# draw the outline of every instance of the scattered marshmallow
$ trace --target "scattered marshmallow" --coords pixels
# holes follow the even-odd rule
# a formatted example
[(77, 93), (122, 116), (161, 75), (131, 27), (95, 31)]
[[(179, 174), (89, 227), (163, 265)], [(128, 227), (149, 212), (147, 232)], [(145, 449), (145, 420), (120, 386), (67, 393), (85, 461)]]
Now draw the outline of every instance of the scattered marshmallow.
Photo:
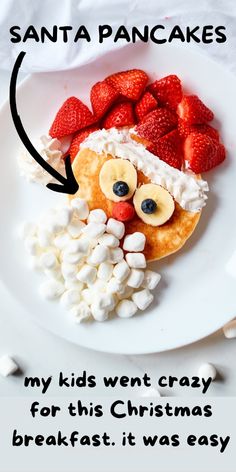
[(65, 248), (71, 240), (71, 238), (69, 234), (67, 233), (63, 233), (54, 238), (54, 243), (57, 248), (61, 250)]
[(231, 339), (236, 337), (236, 319), (232, 320), (223, 327), (223, 331), (226, 338)]
[(126, 283), (127, 283), (128, 286), (135, 288), (139, 288), (141, 285), (143, 281), (144, 277), (144, 273), (142, 270), (136, 269), (131, 269), (131, 271)]
[(86, 235), (90, 238), (98, 238), (104, 233), (106, 228), (105, 224), (92, 222), (90, 223), (89, 223), (82, 229), (82, 233)]
[(15, 373), (19, 368), (19, 367), (15, 361), (8, 355), (2, 355), (0, 359), (0, 375), (3, 375), (1, 376), (6, 377)]
[(60, 299), (61, 304), (66, 308), (69, 308), (79, 303), (81, 298), (80, 292), (76, 289), (69, 289), (64, 292)]
[(77, 264), (82, 260), (84, 256), (83, 254), (78, 252), (79, 253), (71, 253), (67, 251), (66, 250), (63, 254), (63, 261), (68, 263), (71, 264)]
[(56, 216), (56, 220), (58, 224), (59, 227), (64, 228), (68, 226), (71, 220), (72, 216), (72, 210), (69, 206), (65, 206), (58, 209)]
[(112, 293), (98, 293), (95, 298), (94, 296), (93, 302), (93, 305), (100, 309), (105, 309), (109, 311), (109, 312), (113, 310), (115, 306), (115, 302), (114, 297)]
[(107, 217), (105, 212), (101, 209), (96, 209), (91, 211), (90, 212), (87, 220), (89, 224), (91, 222), (92, 222), (105, 224), (107, 220)]
[(95, 281), (97, 272), (96, 268), (93, 267), (87, 264), (85, 264), (80, 270), (77, 274), (77, 279), (82, 282), (89, 284), (91, 284)]
[(89, 258), (88, 257), (88, 262), (96, 266), (108, 260), (109, 258), (109, 250), (106, 246), (98, 245), (93, 249), (93, 250)]
[(47, 280), (43, 283), (40, 285), (39, 290), (40, 293), (43, 298), (50, 300), (56, 299), (62, 295), (65, 289), (64, 285), (62, 282), (52, 279), (51, 280)]
[(133, 316), (137, 311), (137, 306), (133, 301), (126, 299), (122, 300), (117, 304), (117, 305), (115, 309), (117, 316), (121, 318), (129, 318)]
[(123, 260), (124, 256), (123, 250), (119, 247), (115, 248), (111, 248), (110, 251), (110, 262), (114, 264), (121, 262)]
[(130, 235), (125, 236), (123, 246), (123, 250), (130, 252), (138, 252), (143, 251), (145, 246), (146, 240), (146, 238), (144, 234), (140, 232), (135, 232), (132, 234), (128, 234)]
[(198, 376), (206, 380), (209, 378), (210, 378), (213, 380), (215, 379), (217, 375), (217, 371), (214, 365), (213, 365), (209, 363), (205, 363), (201, 365), (198, 371)]
[(107, 225), (106, 229), (107, 233), (112, 234), (119, 239), (122, 239), (125, 233), (125, 224), (112, 218), (110, 218), (107, 223)]
[(144, 278), (142, 283), (142, 287), (147, 288), (150, 290), (153, 290), (157, 286), (161, 279), (161, 275), (155, 272), (150, 270), (146, 270), (144, 273)]
[(75, 211), (77, 216), (80, 220), (84, 220), (88, 218), (89, 212), (89, 208), (87, 202), (84, 200), (79, 198), (75, 198), (71, 201), (71, 205), (72, 207)]
[(112, 248), (114, 248), (118, 247), (120, 243), (118, 237), (117, 239), (114, 235), (105, 233), (98, 239), (98, 243), (105, 246)]
[(71, 312), (72, 315), (75, 320), (76, 323), (80, 323), (81, 321), (88, 320), (91, 316), (91, 310), (87, 303), (83, 301), (82, 300), (79, 304), (72, 307)]
[(69, 235), (73, 238), (77, 238), (79, 237), (81, 233), (83, 228), (86, 226), (84, 222), (79, 220), (75, 220), (77, 221), (71, 221), (67, 228)]
[(48, 251), (41, 255), (40, 259), (40, 263), (43, 268), (46, 269), (53, 270), (51, 269), (56, 269), (58, 265), (58, 261), (54, 252), (50, 251)]
[(110, 293), (115, 294), (122, 293), (123, 289), (124, 291), (124, 286), (122, 284), (117, 278), (113, 277), (112, 277), (107, 284), (107, 292)]
[(146, 268), (146, 261), (145, 257), (143, 253), (127, 253), (125, 257), (128, 264), (131, 268), (137, 269)]
[(111, 263), (107, 262), (103, 262), (99, 265), (98, 269), (97, 274), (98, 279), (100, 279), (104, 281), (108, 281), (111, 278), (113, 270), (113, 266)]
[(114, 277), (115, 277), (121, 281), (121, 282), (127, 278), (130, 272), (130, 269), (126, 261), (124, 260), (122, 260), (122, 261), (116, 264), (114, 268), (113, 273)]
[(137, 306), (140, 310), (145, 310), (152, 302), (154, 297), (153, 296), (149, 291), (148, 289), (146, 289), (133, 293), (132, 298), (133, 301)]
[(105, 309), (101, 309), (96, 306), (97, 305), (92, 304), (91, 307), (91, 311), (92, 315), (95, 320), (100, 322), (104, 321), (108, 319), (108, 311)]
[(93, 292), (91, 288), (86, 288), (81, 291), (81, 293), (82, 299), (89, 305), (91, 305), (93, 297)]
[(123, 289), (120, 293), (117, 293), (117, 298), (120, 300), (127, 299), (131, 298), (132, 294), (133, 294), (134, 290), (133, 288), (128, 286), (129, 285), (125, 285), (124, 291)]
[(25, 240), (25, 248), (30, 255), (37, 255), (39, 250), (38, 239), (34, 236), (28, 236)]

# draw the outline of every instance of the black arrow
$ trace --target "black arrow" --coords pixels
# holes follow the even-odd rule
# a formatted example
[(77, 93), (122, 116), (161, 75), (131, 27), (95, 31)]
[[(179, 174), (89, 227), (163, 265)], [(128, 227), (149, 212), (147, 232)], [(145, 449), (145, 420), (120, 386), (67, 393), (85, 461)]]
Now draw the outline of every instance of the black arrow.
[(17, 110), (16, 99), (16, 86), (18, 73), (24, 57), (26, 53), (23, 50), (18, 56), (14, 65), (11, 77), (10, 84), (10, 96), (9, 94), (10, 108), (11, 112), (13, 121), (18, 134), (22, 142), (32, 157), (36, 160), (39, 165), (43, 167), (45, 171), (49, 173), (52, 177), (59, 181), (62, 185), (54, 183), (47, 184), (48, 188), (54, 191), (70, 194), (74, 194), (78, 191), (79, 186), (74, 176), (71, 165), (70, 156), (68, 155), (65, 159), (65, 164), (66, 178), (59, 173), (51, 166), (47, 163), (34, 147), (27, 135), (23, 126), (19, 115)]

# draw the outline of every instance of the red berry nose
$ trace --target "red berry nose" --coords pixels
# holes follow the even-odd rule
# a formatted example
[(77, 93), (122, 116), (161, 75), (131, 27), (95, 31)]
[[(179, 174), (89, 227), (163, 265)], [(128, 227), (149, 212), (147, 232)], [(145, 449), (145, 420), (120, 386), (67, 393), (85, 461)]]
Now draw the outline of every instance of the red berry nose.
[(124, 201), (125, 202), (119, 202), (114, 204), (112, 211), (112, 216), (119, 221), (126, 222), (132, 220), (135, 214), (135, 210), (132, 204), (128, 202)]

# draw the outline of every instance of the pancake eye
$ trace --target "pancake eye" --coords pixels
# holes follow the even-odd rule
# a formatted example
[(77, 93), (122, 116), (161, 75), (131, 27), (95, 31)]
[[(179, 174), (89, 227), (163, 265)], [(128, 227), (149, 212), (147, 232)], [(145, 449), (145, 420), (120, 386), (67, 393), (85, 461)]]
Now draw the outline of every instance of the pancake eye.
[(152, 184), (144, 184), (136, 190), (133, 200), (134, 206), (137, 214), (142, 221), (147, 224), (153, 226), (159, 226), (167, 222), (171, 217), (174, 211), (175, 207), (174, 199), (169, 192), (160, 185)]
[(105, 196), (110, 200), (115, 202), (124, 201), (130, 199), (133, 195), (137, 187), (137, 172), (135, 168), (131, 163), (131, 162), (125, 159), (112, 158), (106, 161), (103, 165), (100, 172), (99, 177), (99, 181), (100, 187)]

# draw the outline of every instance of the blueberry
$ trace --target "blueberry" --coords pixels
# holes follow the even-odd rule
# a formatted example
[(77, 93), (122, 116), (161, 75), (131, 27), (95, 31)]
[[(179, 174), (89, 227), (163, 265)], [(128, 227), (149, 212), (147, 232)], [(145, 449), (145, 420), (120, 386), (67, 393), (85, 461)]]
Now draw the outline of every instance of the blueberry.
[(129, 187), (127, 183), (123, 181), (116, 181), (113, 186), (113, 190), (114, 194), (120, 197), (126, 196), (129, 192)]
[(157, 206), (156, 202), (152, 199), (148, 198), (148, 199), (143, 200), (141, 206), (142, 211), (146, 214), (151, 214), (155, 212), (157, 208)]

